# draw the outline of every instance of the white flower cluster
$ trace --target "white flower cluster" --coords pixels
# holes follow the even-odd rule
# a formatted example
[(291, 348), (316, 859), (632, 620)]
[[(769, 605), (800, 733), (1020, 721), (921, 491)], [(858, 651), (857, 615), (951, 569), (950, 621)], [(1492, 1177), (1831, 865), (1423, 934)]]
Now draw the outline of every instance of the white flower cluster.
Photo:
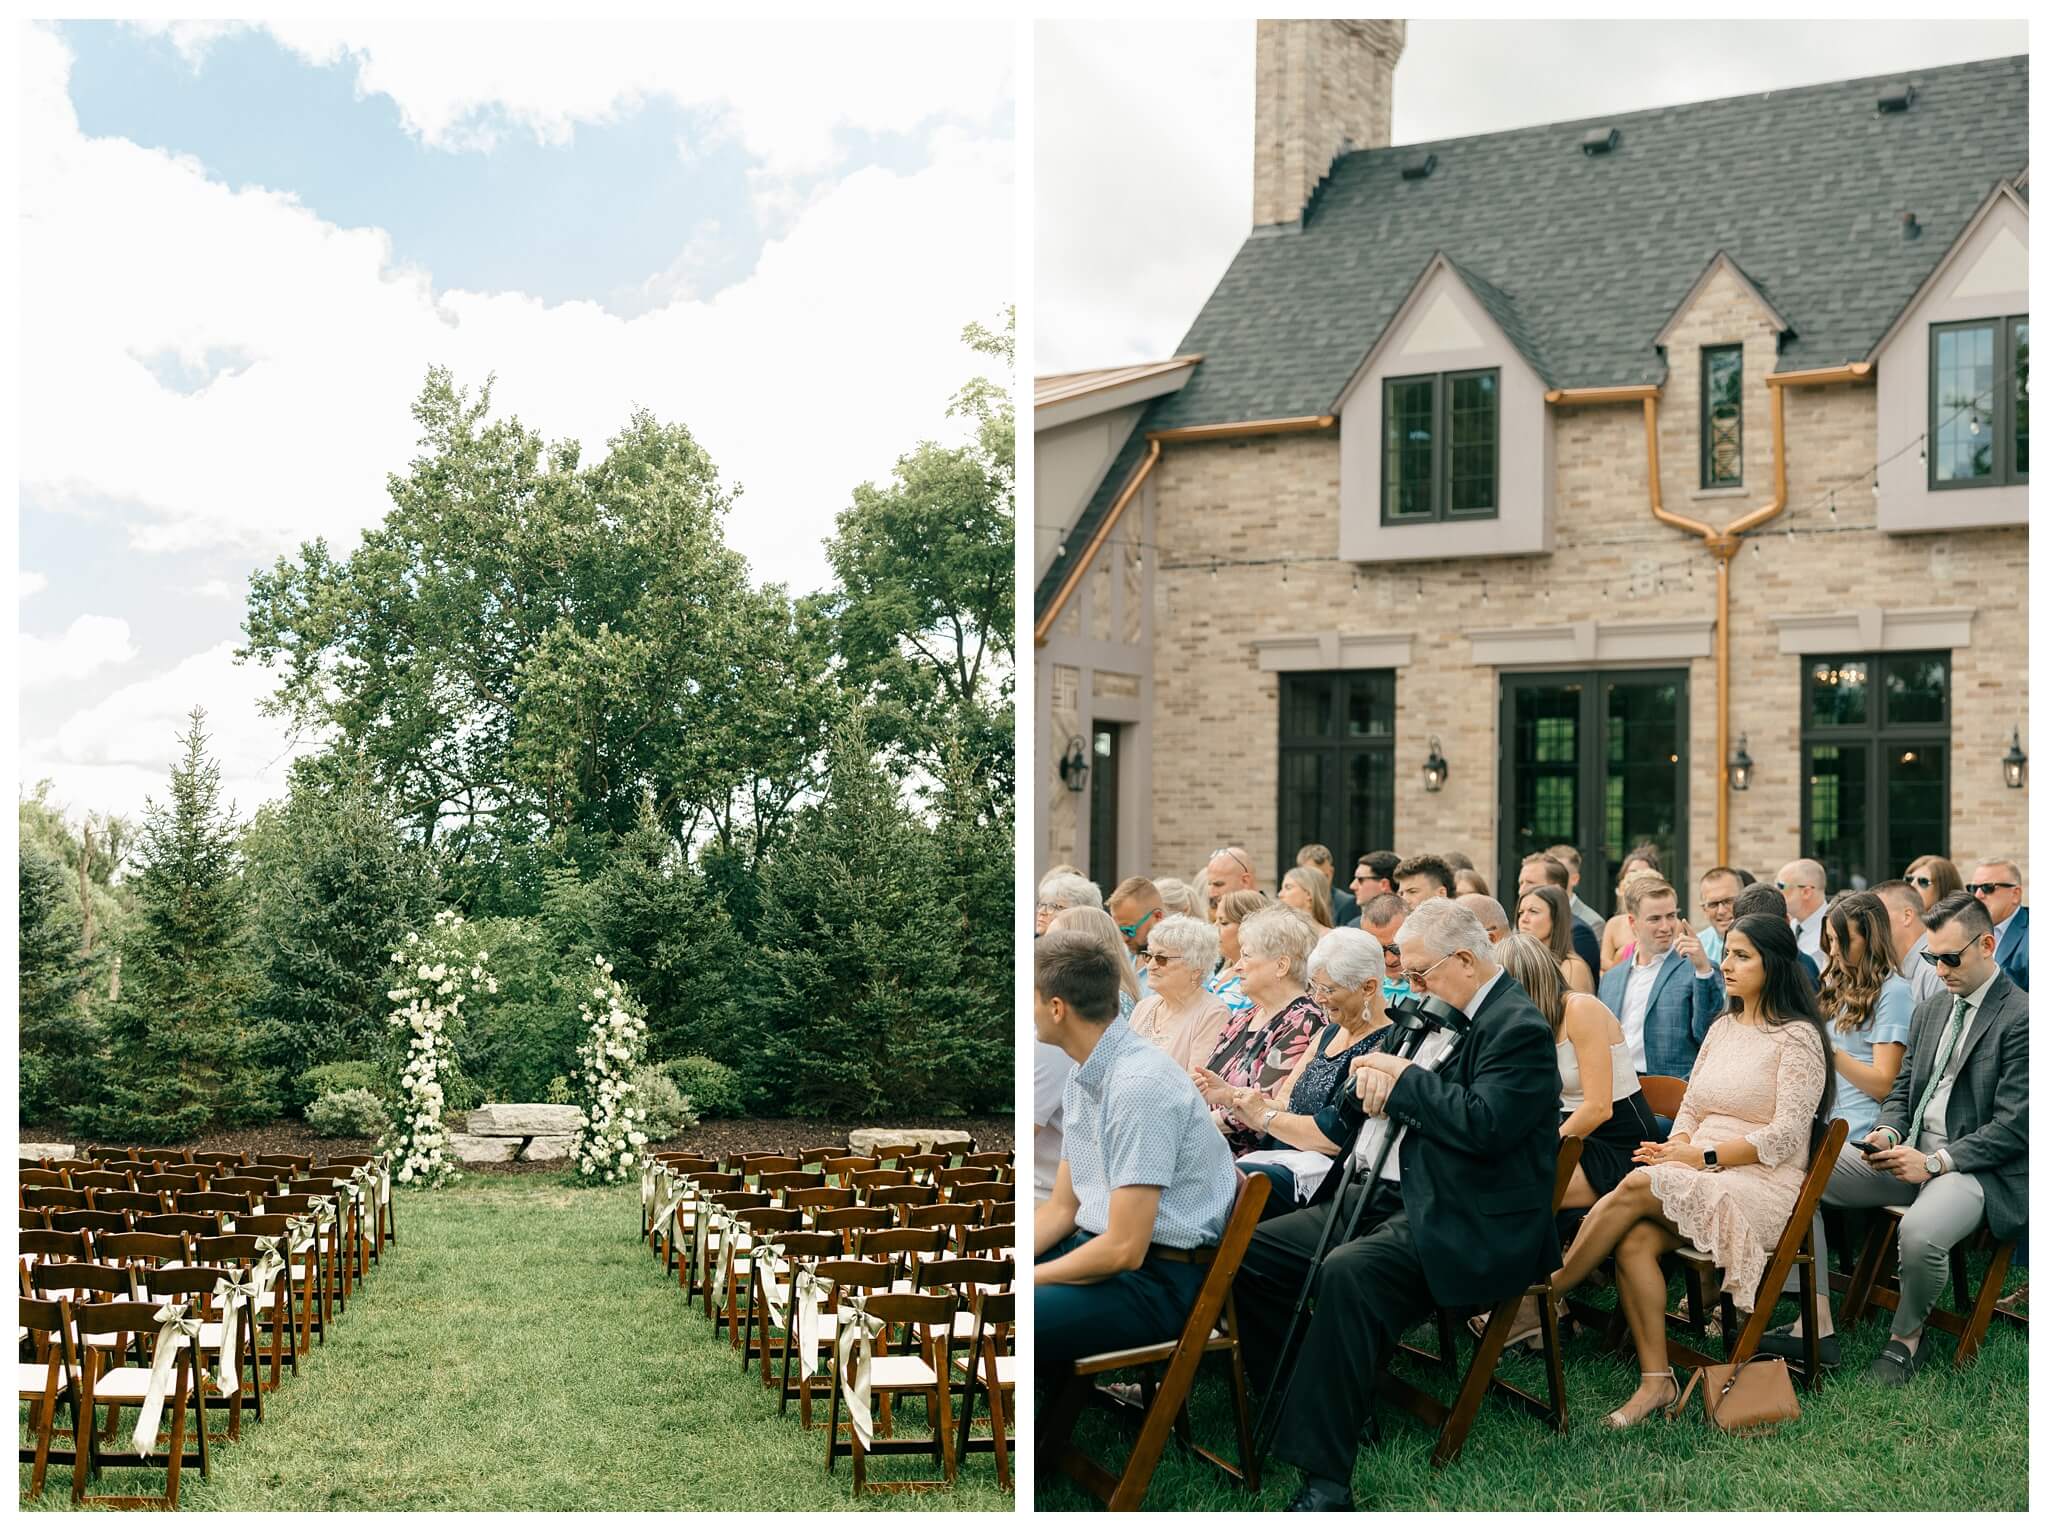
[(398, 982), (387, 994), (396, 1007), (388, 1023), (409, 1033), (407, 1055), (401, 1077), (401, 1105), (396, 1120), (379, 1149), (390, 1157), (395, 1179), (406, 1184), (442, 1187), (461, 1178), (441, 1121), (445, 1095), (439, 1077), (452, 1055), (451, 1026), (460, 1021), (463, 1002), (473, 992), (497, 993), (497, 983), (486, 967), (488, 951), (466, 952), (465, 923), (459, 914), (445, 910), (436, 914), (427, 936), (408, 932), (403, 950), (392, 953), (392, 963), (402, 971)]
[(590, 999), (578, 1007), (588, 1032), (578, 1049), (579, 1066), (575, 1079), (582, 1097), (579, 1128), (573, 1152), (581, 1176), (611, 1184), (624, 1180), (648, 1138), (641, 1126), (641, 1109), (626, 1103), (631, 1077), (639, 1061), (647, 1030), (645, 1018), (614, 975), (608, 959), (593, 958), (596, 975)]

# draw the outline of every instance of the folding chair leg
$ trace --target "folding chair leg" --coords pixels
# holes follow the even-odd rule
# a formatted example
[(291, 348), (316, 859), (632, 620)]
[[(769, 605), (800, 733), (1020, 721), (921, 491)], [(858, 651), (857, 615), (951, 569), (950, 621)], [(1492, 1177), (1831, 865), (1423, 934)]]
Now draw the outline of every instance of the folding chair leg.
[(1246, 1489), (1255, 1495), (1259, 1488), (1260, 1465), (1256, 1456), (1252, 1437), (1253, 1419), (1241, 1343), (1230, 1352), (1232, 1401), (1238, 1442), (1238, 1461), (1242, 1470)]
[[(1966, 1313), (1966, 1323), (1952, 1363), (1959, 1370), (1973, 1364), (1990, 1325), (1998, 1298), (2002, 1289), (2014, 1246), (2009, 1242), (2000, 1241), (1996, 1246), (1979, 1288), (1975, 1303), (1966, 1307), (1958, 1294), (1958, 1311)], [(1955, 1257), (1956, 1264), (1961, 1265), (1963, 1258), (1959, 1244)]]

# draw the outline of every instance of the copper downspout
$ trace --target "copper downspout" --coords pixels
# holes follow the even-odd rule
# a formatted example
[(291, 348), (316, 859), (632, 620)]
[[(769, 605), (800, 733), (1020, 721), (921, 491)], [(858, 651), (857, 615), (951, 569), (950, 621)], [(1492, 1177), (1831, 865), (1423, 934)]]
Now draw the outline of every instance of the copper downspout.
[(1653, 391), (1643, 395), (1651, 511), (1655, 519), (1701, 538), (1716, 561), (1716, 616), (1715, 625), (1717, 789), (1716, 821), (1718, 865), (1728, 863), (1730, 796), (1727, 741), (1730, 705), (1730, 569), (1743, 535), (1779, 515), (1788, 501), (1783, 393), (1787, 386), (1807, 386), (1864, 380), (1872, 370), (1871, 362), (1858, 362), (1835, 367), (1769, 374), (1764, 379), (1770, 391), (1774, 493), (1770, 502), (1720, 528), (1669, 511), (1662, 505), (1657, 426), (1657, 394)]

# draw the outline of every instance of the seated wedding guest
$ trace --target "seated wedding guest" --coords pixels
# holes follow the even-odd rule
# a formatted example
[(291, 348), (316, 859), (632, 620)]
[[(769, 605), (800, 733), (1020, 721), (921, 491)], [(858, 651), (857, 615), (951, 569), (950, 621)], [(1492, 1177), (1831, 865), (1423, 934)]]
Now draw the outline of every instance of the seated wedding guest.
[(1051, 1194), (1062, 1150), (1062, 1130), (1061, 1107), (1065, 1083), (1073, 1068), (1073, 1062), (1063, 1050), (1042, 1041), (1034, 1043), (1034, 1122), (1033, 1141), (1034, 1201), (1042, 1204)]
[(1500, 903), (1484, 892), (1461, 892), (1455, 901), (1469, 909), (1480, 921), (1490, 941), (1498, 942), (1508, 934), (1505, 912)]
[(1686, 1242), (1710, 1255), (1723, 1272), (1724, 1290), (1741, 1310), (1753, 1309), (1760, 1280), (1793, 1210), (1813, 1150), (1831, 1118), (1834, 1082), (1828, 1039), (1809, 984), (1802, 979), (1790, 922), (1754, 916), (1739, 919), (1728, 934), (1722, 965), (1729, 1012), (1716, 1021), (1702, 1046), (1669, 1140), (1639, 1145), (1636, 1169), (1588, 1212), (1552, 1285), (1559, 1302), (1611, 1254), (1615, 1259), (1618, 1294), (1636, 1350), (1641, 1380), (1631, 1397), (1603, 1420), (1610, 1429), (1628, 1429), (1676, 1403), (1681, 1392), (1667, 1355), (1665, 1255)]
[(1318, 843), (1312, 843), (1301, 848), (1297, 855), (1297, 865), (1312, 867), (1321, 873), (1328, 889), (1333, 916), (1330, 925), (1355, 925), (1358, 909), (1357, 902), (1353, 894), (1337, 882), (1334, 858), (1328, 847)]
[(2017, 861), (1993, 857), (1979, 862), (1965, 888), (1987, 908), (1997, 938), (1996, 955), (2001, 970), (2023, 991), (2029, 988), (2029, 911), (2025, 905), (2023, 879)]
[(1367, 902), (1380, 895), (1397, 893), (1393, 875), (1400, 862), (1399, 856), (1391, 851), (1376, 851), (1367, 853), (1359, 858), (1349, 886), (1361, 914)]
[(1164, 877), (1155, 881), (1160, 902), (1167, 914), (1177, 914), (1207, 920), (1207, 907), (1195, 887), (1179, 878)]
[(1583, 1139), (1581, 1157), (1563, 1204), (1568, 1208), (1585, 1208), (1616, 1187), (1632, 1171), (1634, 1153), (1641, 1143), (1659, 1138), (1618, 1019), (1596, 996), (1566, 990), (1554, 951), (1528, 934), (1517, 934), (1496, 945), (1496, 956), (1504, 970), (1519, 983), (1552, 1030), (1561, 1085), (1559, 1135)]
[(1243, 847), (1231, 846), (1214, 851), (1202, 874), (1209, 907), (1214, 910), (1224, 896), (1235, 891), (1258, 891), (1259, 882), (1249, 854)]
[(1549, 884), (1535, 884), (1526, 887), (1518, 904), (1517, 922), (1518, 930), (1542, 943), (1558, 961), (1566, 986), (1575, 993), (1592, 994), (1596, 987), (1594, 976), (1584, 958), (1572, 946), (1570, 909), (1562, 888)]
[(1490, 896), (1490, 887), (1484, 876), (1473, 868), (1454, 868), (1454, 888), (1456, 896), (1473, 895)]
[(1247, 1086), (1230, 1086), (1209, 1069), (1196, 1070), (1196, 1085), (1211, 1106), (1263, 1135), (1257, 1148), (1238, 1158), (1241, 1170), (1266, 1174), (1275, 1182), (1264, 1216), (1278, 1216), (1315, 1197), (1345, 1134), (1337, 1121), (1339, 1098), (1349, 1083), (1350, 1061), (1377, 1046), (1388, 1024), (1380, 988), (1385, 973), (1379, 942), (1362, 930), (1340, 927), (1321, 938), (1308, 957), (1309, 995), (1331, 1019), (1289, 1076), (1270, 1092)]
[[(1847, 1148), (1838, 1158), (1822, 1198), (1824, 1208), (1903, 1207), (1898, 1233), (1900, 1293), (1888, 1341), (1868, 1367), (1867, 1378), (1889, 1388), (1909, 1384), (1924, 1361), (1924, 1324), (1949, 1280), (1949, 1251), (1984, 1223), (1999, 1240), (2022, 1237), (2028, 1221), (2029, 999), (1998, 967), (1991, 918), (1971, 895), (1961, 891), (1927, 909), (1928, 956), (1942, 972), (1947, 993), (1916, 1006), (1903, 1065), (1865, 1141), (1878, 1149), (1867, 1154)], [(1820, 1356), (1823, 1365), (1840, 1364), (1826, 1285), (1819, 1290)], [(1763, 1351), (1796, 1357), (1803, 1349), (1795, 1328), (1763, 1337)], [(1815, 1268), (1828, 1269), (1823, 1220), (1816, 1218)]]
[(1963, 889), (1963, 879), (1957, 866), (1945, 856), (1925, 855), (1917, 858), (1908, 865), (1903, 878), (1920, 894), (1924, 909), (1930, 909), (1937, 903)]
[[(1126, 878), (1113, 889), (1107, 899), (1106, 906), (1134, 961), (1143, 950), (1149, 930), (1166, 912), (1157, 887), (1149, 878), (1135, 876)], [(1141, 966), (1136, 974), (1141, 998), (1149, 991), (1146, 974)]]
[(1036, 933), (1042, 937), (1055, 915), (1069, 908), (1084, 907), (1101, 908), (1103, 904), (1100, 889), (1092, 882), (1068, 868), (1048, 874), (1039, 884), (1036, 903)]
[(1396, 936), (1408, 913), (1407, 905), (1393, 892), (1370, 897), (1361, 908), (1360, 928), (1380, 942), (1386, 975), (1381, 991), (1389, 1004), (1409, 995), (1410, 987), (1405, 977)]
[(1734, 902), (1744, 884), (1741, 873), (1730, 867), (1718, 866), (1708, 870), (1700, 879), (1700, 906), (1709, 924), (1697, 933), (1709, 960), (1718, 964), (1727, 932), (1735, 920)]
[(1460, 851), (1449, 851), (1442, 853), (1441, 858), (1453, 873), (1462, 870), (1469, 871), (1474, 870), (1475, 864), (1467, 853)]
[(1284, 874), (1277, 900), (1302, 914), (1312, 925), (1318, 938), (1335, 926), (1335, 918), (1329, 895), (1327, 880), (1314, 866), (1296, 866)]
[(1688, 1078), (1700, 1045), (1725, 1005), (1721, 971), (1706, 961), (1698, 941), (1679, 916), (1676, 891), (1657, 874), (1647, 872), (1629, 881), (1624, 910), (1609, 920), (1608, 930), (1627, 923), (1635, 930), (1628, 960), (1601, 975), (1598, 997), (1621, 1022), (1638, 1073)]
[(1613, 905), (1616, 912), (1605, 923), (1602, 930), (1600, 950), (1600, 966), (1602, 974), (1628, 959), (1637, 935), (1628, 912), (1627, 889), (1635, 878), (1647, 876), (1663, 881), (1654, 850), (1640, 849), (1625, 856), (1618, 874)]
[(1830, 1021), (1836, 1080), (1834, 1116), (1847, 1122), (1851, 1142), (1869, 1134), (1902, 1066), (1914, 1002), (1909, 984), (1898, 974), (1890, 940), (1890, 914), (1882, 902), (1870, 893), (1841, 894), (1828, 907), (1821, 938), (1828, 960), (1818, 994), (1819, 1011)]
[(1249, 1014), (1256, 1004), (1245, 992), (1237, 965), (1240, 957), (1239, 932), (1242, 920), (1254, 912), (1273, 906), (1273, 901), (1256, 890), (1238, 890), (1225, 895), (1216, 905), (1215, 926), (1219, 940), (1220, 964), (1205, 986), (1222, 1001), (1233, 1017)]
[(1549, 846), (1545, 853), (1557, 860), (1567, 868), (1568, 876), (1566, 891), (1575, 921), (1589, 927), (1596, 943), (1603, 932), (1606, 917), (1584, 902), (1578, 892), (1582, 874), (1582, 863), (1577, 848), (1566, 843)]
[(1600, 971), (1602, 933), (1606, 920), (1590, 921), (1580, 915), (1578, 902), (1568, 893), (1575, 877), (1563, 859), (1544, 853), (1536, 853), (1524, 859), (1518, 873), (1518, 899), (1535, 887), (1551, 885), (1567, 898), (1573, 916), (1568, 925), (1567, 935), (1571, 948), (1581, 959), (1589, 976), (1596, 981)]
[[(1316, 938), (1306, 920), (1293, 909), (1276, 905), (1245, 915), (1238, 929), (1239, 960), (1237, 965), (1245, 993), (1255, 1004), (1251, 1011), (1230, 1016), (1205, 1066), (1227, 1086), (1271, 1091), (1292, 1072), (1324, 1027), (1327, 1018), (1306, 992), (1306, 964)], [(1218, 1122), (1235, 1154), (1257, 1147), (1259, 1133), (1248, 1125), (1228, 1121), (1219, 1114)]]
[[(1762, 915), (1786, 921), (1789, 929), (1791, 920), (1784, 896), (1772, 883), (1754, 882), (1741, 889), (1736, 898), (1734, 913), (1737, 920), (1752, 915)], [(1803, 973), (1817, 991), (1820, 978), (1819, 964), (1803, 950), (1799, 954), (1799, 963)]]
[[(1399, 930), (1399, 942), (1416, 992), (1437, 996), (1469, 1017), (1468, 1031), (1433, 1030), (1414, 1059), (1378, 1049), (1352, 1061), (1353, 1111), (1367, 1117), (1351, 1153), (1360, 1168), (1345, 1194), (1261, 1223), (1248, 1248), (1235, 1288), (1246, 1361), (1262, 1391), (1283, 1390), (1272, 1453), (1305, 1471), (1290, 1510), (1351, 1510), (1351, 1481), (1361, 1434), (1372, 1421), (1378, 1378), (1405, 1330), (1435, 1307), (1488, 1307), (1526, 1289), (1558, 1255), (1551, 1201), (1556, 1158), (1558, 1081), (1550, 1031), (1520, 988), (1495, 966), (1483, 931), (1469, 911), (1445, 899), (1422, 901)], [(1327, 1219), (1348, 1227), (1357, 1214), (1359, 1234), (1331, 1249), (1319, 1270), (1314, 1306), (1289, 1373), (1278, 1373), (1280, 1344)], [(1383, 1144), (1391, 1144), (1379, 1184), (1367, 1178)]]
[(1150, 994), (1131, 1011), (1131, 1027), (1136, 1034), (1162, 1048), (1184, 1071), (1206, 1063), (1231, 1012), (1204, 984), (1216, 965), (1220, 944), (1216, 926), (1185, 915), (1173, 915), (1153, 925), (1139, 960), (1150, 974)]
[(1114, 919), (1104, 909), (1079, 907), (1065, 910), (1054, 917), (1046, 930), (1074, 930), (1101, 944), (1117, 968), (1119, 980), (1118, 1008), (1120, 1017), (1129, 1018), (1141, 996), (1135, 970)]
[(1932, 995), (1947, 993), (1939, 968), (1925, 959), (1927, 936), (1924, 915), (1927, 905), (1918, 891), (1902, 878), (1877, 883), (1870, 891), (1881, 900), (1890, 915), (1892, 947), (1899, 956), (1899, 972), (1911, 985), (1915, 1005)]
[(1455, 871), (1444, 858), (1434, 855), (1424, 854), (1406, 858), (1396, 868), (1395, 875), (1398, 892), (1404, 904), (1411, 910), (1428, 899), (1440, 897), (1448, 899), (1454, 895)]
[(1034, 1322), (1041, 1419), (1047, 1417), (1075, 1359), (1107, 1347), (1156, 1343), (1179, 1334), (1206, 1268), (1173, 1254), (1213, 1246), (1224, 1232), (1238, 1181), (1229, 1153), (1188, 1077), (1159, 1049), (1140, 1041), (1115, 1011), (1121, 979), (1104, 945), (1076, 931), (1052, 930), (1035, 947), (1034, 1025), (1038, 1040), (1060, 1048), (1075, 1065), (1063, 1095), (1063, 1151), (1050, 1196), (1034, 1212)]

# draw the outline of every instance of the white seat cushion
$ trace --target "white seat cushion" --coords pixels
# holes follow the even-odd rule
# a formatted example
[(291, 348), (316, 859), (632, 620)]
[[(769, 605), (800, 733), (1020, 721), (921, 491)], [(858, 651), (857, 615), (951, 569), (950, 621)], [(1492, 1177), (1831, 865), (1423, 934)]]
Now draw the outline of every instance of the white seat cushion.
[[(18, 1363), (20, 1393), (25, 1396), (41, 1396), (48, 1380), (48, 1368), (46, 1364), (28, 1363)], [(68, 1370), (59, 1365), (59, 1387), (68, 1379)]]
[(149, 1367), (125, 1366), (104, 1372), (94, 1383), (94, 1398), (101, 1402), (142, 1402), (147, 1396), (151, 1373)]
[(929, 1387), (935, 1384), (936, 1378), (932, 1368), (920, 1357), (912, 1355), (876, 1356), (871, 1369), (871, 1384), (876, 1387), (887, 1388)]
[[(1014, 1369), (1017, 1358), (1013, 1355), (999, 1354), (996, 1358), (997, 1379), (1000, 1386), (1009, 1387), (1014, 1386)], [(971, 1355), (957, 1353), (951, 1358), (954, 1368), (964, 1373), (972, 1370), (978, 1378), (983, 1375), (982, 1368)]]

